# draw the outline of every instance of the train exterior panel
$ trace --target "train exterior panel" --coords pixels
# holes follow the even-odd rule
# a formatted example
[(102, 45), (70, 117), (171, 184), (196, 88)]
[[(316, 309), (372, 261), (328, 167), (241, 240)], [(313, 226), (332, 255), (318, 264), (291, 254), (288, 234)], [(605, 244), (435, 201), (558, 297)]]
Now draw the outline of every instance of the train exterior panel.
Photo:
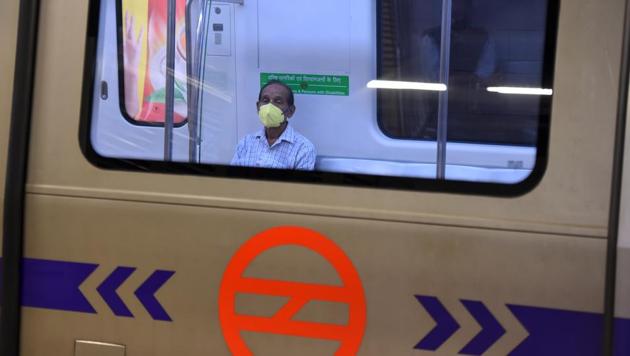
[[(103, 350), (128, 355), (328, 355), (412, 355), (449, 354), (596, 355), (602, 348), (608, 226), (617, 102), (621, 63), (625, 0), (561, 2), (547, 165), (539, 184), (517, 197), (311, 183), (196, 175), (99, 168), (87, 159), (79, 144), (85, 81), (83, 65), (87, 48), (85, 30), (91, 1), (68, 0), (41, 2), (34, 102), (25, 200), (24, 281), (20, 347), (22, 355), (92, 356)], [(260, 83), (255, 69), (229, 90), (247, 92), (233, 115), (244, 118), (255, 115), (253, 88)], [(17, 0), (0, 4), (3, 42), (13, 46), (15, 22)], [(627, 210), (622, 210), (619, 271), (627, 265)], [(0, 84), (0, 117), (8, 128), (10, 80)], [(618, 330), (625, 330), (630, 314), (627, 303), (617, 302)], [(0, 53), (2, 78), (11, 78), (12, 53)], [(618, 274), (618, 300), (628, 293), (627, 274)], [(4, 165), (7, 131), (0, 131), (0, 164)], [(242, 5), (216, 2), (234, 16), (243, 10)], [(337, 59), (353, 73), (352, 51)], [(234, 21), (236, 40), (247, 37), (242, 22)], [(244, 55), (225, 65), (236, 75), (237, 62), (254, 60)], [(252, 131), (254, 124), (237, 121), (237, 133)], [(304, 99), (306, 109), (330, 98)], [(364, 1), (340, 2), (360, 9)], [(245, 7), (266, 2), (245, 0)], [(159, 127), (141, 128), (158, 134)], [(269, 67), (269, 72), (291, 69)], [(314, 127), (304, 130), (315, 137)], [(323, 150), (333, 149), (321, 140)]]

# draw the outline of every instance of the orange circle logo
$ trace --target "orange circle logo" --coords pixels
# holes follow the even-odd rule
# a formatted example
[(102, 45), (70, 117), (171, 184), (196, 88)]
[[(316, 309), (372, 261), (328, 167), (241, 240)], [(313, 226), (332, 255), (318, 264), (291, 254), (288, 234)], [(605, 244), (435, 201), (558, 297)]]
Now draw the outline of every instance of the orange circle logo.
[[(256, 235), (242, 246), (238, 250), (229, 263), (222, 279), (219, 294), (219, 317), (224, 337), (230, 351), (236, 355), (253, 355), (240, 335), (241, 331), (286, 335), (318, 339), (338, 341), (340, 345), (335, 355), (355, 355), (360, 347), (366, 323), (366, 305), (364, 291), (358, 274), (351, 261), (335, 243), (315, 231), (298, 227), (279, 227), (268, 230)], [(337, 272), (343, 285), (337, 286), (244, 277), (243, 274), (249, 265), (260, 255), (266, 251), (279, 246), (295, 246), (307, 248), (325, 258)], [(291, 320), (309, 301), (319, 301), (345, 303), (349, 307), (348, 323), (343, 325)], [(237, 314), (235, 308), (235, 298), (238, 293), (285, 297), (289, 297), (288, 301), (273, 317), (263, 317)]]

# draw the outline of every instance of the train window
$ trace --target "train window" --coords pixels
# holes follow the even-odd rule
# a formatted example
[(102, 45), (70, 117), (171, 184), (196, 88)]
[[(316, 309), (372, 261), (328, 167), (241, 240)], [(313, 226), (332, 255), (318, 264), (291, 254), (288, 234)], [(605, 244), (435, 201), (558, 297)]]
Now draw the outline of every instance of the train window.
[[(167, 2), (162, 0), (149, 0), (141, 1), (119, 0), (117, 19), (119, 54), (119, 84), (121, 96), (120, 103), (122, 114), (129, 122), (140, 125), (164, 125), (166, 118), (166, 94), (166, 74)], [(174, 99), (173, 125), (178, 126), (185, 124), (187, 113), (186, 56), (185, 9), (185, 0), (176, 0), (175, 29), (176, 39), (175, 46), (173, 95)]]
[(88, 159), (99, 166), (246, 178), (411, 189), (511, 195), (527, 192), (540, 178), (545, 168), (554, 58), (558, 0), (535, 0), (526, 4), (516, 0), (377, 0), (362, 2), (347, 0), (247, 0), (231, 1), (189, 0), (102, 0), (91, 2), (80, 144)]
[(445, 1), (381, 0), (380, 5), (379, 79), (384, 81), (440, 84), (444, 86), (424, 87), (417, 85), (416, 90), (395, 88), (379, 91), (379, 124), (385, 134), (393, 138), (408, 139), (437, 140), (440, 121), (444, 123), (445, 135), (448, 141), (505, 145), (536, 146), (539, 122), (550, 115), (550, 101), (543, 98), (552, 94), (550, 83), (543, 69), (554, 64), (545, 62), (548, 0), (519, 1), (515, 0), (457, 0)]

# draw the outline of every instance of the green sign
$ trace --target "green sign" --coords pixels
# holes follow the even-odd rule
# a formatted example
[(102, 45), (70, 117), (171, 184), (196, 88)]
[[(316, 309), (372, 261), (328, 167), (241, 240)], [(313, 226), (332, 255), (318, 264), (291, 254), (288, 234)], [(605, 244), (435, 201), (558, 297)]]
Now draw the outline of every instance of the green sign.
[(349, 76), (323, 75), (299, 74), (274, 73), (261, 73), (261, 86), (272, 80), (278, 80), (288, 85), (296, 94), (321, 95), (344, 96), (349, 96)]

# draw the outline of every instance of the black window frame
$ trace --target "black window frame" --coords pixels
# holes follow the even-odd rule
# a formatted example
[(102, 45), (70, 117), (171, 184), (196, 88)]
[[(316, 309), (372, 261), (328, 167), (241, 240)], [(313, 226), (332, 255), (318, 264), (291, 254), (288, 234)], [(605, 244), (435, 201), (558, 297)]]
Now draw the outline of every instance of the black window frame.
[[(99, 155), (91, 144), (92, 111), (95, 86), (97, 46), (99, 31), (101, 0), (91, 0), (88, 18), (84, 65), (84, 76), (82, 92), (80, 122), (78, 135), (80, 147), (86, 159), (96, 167), (104, 169), (153, 173), (162, 173), (264, 181), (319, 184), (357, 188), (374, 188), (426, 192), (439, 192), (470, 195), (480, 195), (502, 197), (516, 197), (526, 194), (535, 188), (542, 179), (546, 170), (548, 159), (550, 115), (540, 121), (538, 130), (536, 162), (531, 174), (521, 182), (513, 184), (448, 180), (439, 180), (431, 178), (417, 178), (317, 171), (282, 170), (276, 169), (209, 164), (195, 164), (191, 163), (112, 158)], [(548, 21), (545, 50), (544, 85), (552, 88), (554, 74), (557, 30), (559, 14), (560, 0), (549, 0)], [(552, 100), (551, 96), (542, 100)]]

